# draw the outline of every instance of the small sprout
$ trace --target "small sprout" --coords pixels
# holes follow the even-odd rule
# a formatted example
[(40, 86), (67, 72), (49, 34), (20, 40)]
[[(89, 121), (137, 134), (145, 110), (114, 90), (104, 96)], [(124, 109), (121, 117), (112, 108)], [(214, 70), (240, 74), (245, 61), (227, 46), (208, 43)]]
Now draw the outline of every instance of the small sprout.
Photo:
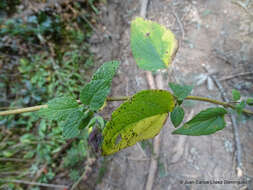
[(95, 128), (90, 134), (88, 139), (88, 143), (92, 148), (94, 152), (98, 153), (100, 149), (100, 146), (102, 141), (102, 137), (101, 130), (97, 128)]

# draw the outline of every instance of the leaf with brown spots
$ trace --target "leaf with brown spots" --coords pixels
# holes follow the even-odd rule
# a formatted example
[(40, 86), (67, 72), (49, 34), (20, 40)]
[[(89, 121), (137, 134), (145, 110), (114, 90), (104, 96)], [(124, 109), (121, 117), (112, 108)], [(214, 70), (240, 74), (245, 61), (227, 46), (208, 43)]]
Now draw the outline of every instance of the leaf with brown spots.
[(144, 18), (137, 17), (131, 24), (131, 46), (132, 52), (137, 64), (141, 69), (153, 71), (166, 68), (171, 64), (173, 58), (177, 51), (178, 47), (178, 43), (174, 35), (171, 31), (167, 29), (163, 26), (158, 24), (158, 23), (143, 19)]
[(168, 116), (168, 112), (171, 112), (173, 109), (175, 104), (175, 100), (170, 92), (163, 90), (145, 90), (136, 94), (130, 99), (124, 103), (112, 113), (111, 119), (106, 125), (103, 131), (103, 135), (102, 150), (103, 155), (107, 155), (112, 154), (120, 150), (133, 145), (140, 141), (147, 139), (152, 138), (157, 135), (160, 131), (162, 127)]

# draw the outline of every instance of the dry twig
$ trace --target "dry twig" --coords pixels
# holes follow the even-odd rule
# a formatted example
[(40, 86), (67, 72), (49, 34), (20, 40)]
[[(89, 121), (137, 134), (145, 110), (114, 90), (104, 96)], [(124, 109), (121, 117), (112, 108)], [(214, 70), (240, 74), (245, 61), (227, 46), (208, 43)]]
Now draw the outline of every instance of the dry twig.
[[(242, 167), (242, 163), (241, 159), (242, 155), (242, 150), (241, 146), (239, 133), (238, 126), (235, 116), (232, 113), (230, 116), (232, 123), (234, 135), (235, 144), (236, 154), (237, 168), (236, 166), (237, 175), (238, 177), (242, 177), (243, 173)], [(222, 98), (225, 102), (229, 102), (229, 100), (224, 89), (218, 79), (214, 76), (210, 76), (213, 80), (218, 88), (222, 96)], [(204, 66), (203, 66), (206, 71), (208, 72), (207, 68)]]
[(248, 1), (248, 2), (244, 3), (243, 3), (240, 1), (232, 0), (231, 2), (236, 5), (237, 5), (242, 8), (243, 8), (245, 12), (249, 15), (253, 17), (253, 14), (249, 11), (247, 7), (249, 3), (249, 2), (249, 0)]
[[(40, 177), (47, 167), (48, 166), (48, 162), (46, 162), (36, 174), (33, 180), (32, 179), (32, 183), (30, 184), (29, 183), (28, 189), (29, 189), (35, 184), (32, 184), (33, 183), (35, 183)], [(61, 147), (60, 151), (56, 153), (53, 157), (53, 160), (51, 161), (57, 160), (55, 159), (59, 158), (59, 155), (69, 147), (74, 140), (72, 139), (70, 140), (65, 144)]]
[(184, 27), (180, 19), (174, 9), (174, 8), (171, 7), (170, 9), (172, 10), (172, 13), (174, 17), (175, 17), (180, 29), (182, 36), (182, 40), (184, 40), (185, 36), (185, 32)]
[[(149, 173), (146, 185), (146, 190), (152, 190), (153, 185), (156, 171), (157, 169), (157, 160), (155, 157), (159, 156), (160, 148), (160, 134), (159, 134), (154, 138), (153, 145), (153, 151), (156, 156), (151, 158)], [(148, 84), (151, 89), (155, 89), (156, 87), (154, 79), (152, 75), (152, 73), (147, 71), (146, 73), (146, 77)], [(144, 18), (146, 17), (147, 8), (148, 2), (148, 0), (141, 0), (141, 7), (140, 16)], [(162, 75), (160, 74), (159, 74), (160, 76)], [(161, 81), (162, 83), (162, 80)]]
[[(236, 119), (234, 115), (232, 113), (230, 116), (232, 123), (234, 135), (235, 144), (236, 152), (236, 156), (237, 166), (236, 171), (237, 169), (237, 175), (238, 177), (242, 177), (243, 173), (242, 168), (241, 154), (242, 150), (241, 149), (241, 145), (240, 140), (238, 127)], [(224, 100), (224, 101), (228, 102), (230, 100), (227, 97), (225, 92), (222, 86), (218, 80), (215, 76), (212, 76), (213, 79), (221, 93)]]
[(224, 77), (218, 80), (221, 81), (230, 80), (230, 79), (242, 76), (253, 75), (253, 72), (243, 72), (245, 73), (240, 73), (233, 75), (229, 75), (231, 76)]
[(89, 158), (87, 161), (87, 163), (85, 167), (84, 171), (80, 178), (74, 183), (70, 190), (75, 190), (81, 181), (84, 180), (84, 181), (87, 180), (88, 176), (88, 175), (91, 171), (92, 170), (91, 166), (96, 162), (96, 159), (94, 158)]
[[(146, 185), (146, 190), (152, 190), (152, 189), (154, 182), (155, 177), (158, 165), (158, 161), (157, 160), (159, 156), (160, 152), (160, 145), (161, 139), (161, 135), (160, 133), (154, 138), (153, 145), (153, 151), (154, 155), (151, 157), (151, 161), (150, 166), (148, 179)], [(164, 89), (164, 86), (162, 78), (162, 74), (159, 72), (156, 77), (156, 85), (158, 89)]]
[(141, 1), (141, 5), (140, 16), (144, 18), (146, 17), (147, 10), (148, 4), (149, 1), (147, 0), (139, 0)]
[(141, 158), (135, 157), (137, 158), (133, 157), (126, 157), (126, 159), (134, 161), (150, 161), (150, 159), (148, 158)]
[[(173, 155), (171, 159), (170, 158), (170, 163), (174, 163), (172, 164), (179, 162), (182, 157), (184, 153), (185, 148), (185, 144), (188, 137), (184, 135), (180, 135), (178, 138), (177, 142), (172, 151), (173, 153)], [(191, 111), (185, 120), (188, 121), (191, 119), (194, 113), (194, 112), (192, 109)]]

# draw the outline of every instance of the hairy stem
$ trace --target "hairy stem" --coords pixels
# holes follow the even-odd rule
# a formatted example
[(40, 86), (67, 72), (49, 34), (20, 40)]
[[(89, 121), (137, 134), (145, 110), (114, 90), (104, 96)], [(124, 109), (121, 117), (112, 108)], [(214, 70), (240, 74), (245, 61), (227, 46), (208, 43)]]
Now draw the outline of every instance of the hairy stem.
[(107, 101), (124, 101), (129, 99), (130, 98), (132, 97), (130, 96), (118, 96), (116, 97), (109, 97), (108, 96)]
[[(29, 112), (32, 112), (40, 110), (42, 108), (47, 108), (47, 107), (46, 103), (45, 105), (36, 106), (24, 108), (17, 109), (5, 111), (1, 111), (0, 114), (0, 116), (2, 116), (18, 114)], [(212, 103), (217, 105), (221, 105), (227, 108), (237, 109), (236, 108), (236, 107), (230, 103), (224, 102), (209, 98), (198, 96), (190, 96), (186, 97), (186, 100), (191, 100), (207, 102)], [(107, 101), (123, 101), (127, 100), (132, 97), (130, 96), (118, 96), (114, 97), (109, 97), (108, 96)], [(253, 115), (253, 112), (249, 110), (245, 109), (242, 110), (242, 111), (244, 114)], [(79, 103), (81, 102), (79, 101), (78, 101)]]
[[(217, 105), (221, 105), (227, 108), (230, 107), (228, 108), (236, 109), (236, 107), (230, 103), (220, 101), (204, 97), (196, 96), (189, 96), (185, 98), (187, 99), (185, 100), (193, 100), (207, 102), (212, 103)], [(245, 109), (243, 109), (242, 112), (249, 115), (253, 115), (253, 112), (249, 110)]]
[(2, 111), (0, 112), (0, 116), (4, 116), (8, 115), (19, 114), (28, 112), (32, 112), (37, 111), (42, 108), (47, 108), (47, 105), (39, 105), (41, 106), (36, 106), (24, 108), (15, 109), (6, 111)]

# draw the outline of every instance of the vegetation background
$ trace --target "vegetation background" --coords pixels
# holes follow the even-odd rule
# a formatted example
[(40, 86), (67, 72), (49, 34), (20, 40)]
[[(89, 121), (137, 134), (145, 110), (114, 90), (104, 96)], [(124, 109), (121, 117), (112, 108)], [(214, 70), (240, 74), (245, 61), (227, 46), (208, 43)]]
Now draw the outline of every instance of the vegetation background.
[[(80, 0), (76, 1), (64, 0), (25, 0), (1, 0), (0, 7), (0, 110), (39, 105), (64, 93), (76, 96), (95, 70), (105, 61), (120, 60), (121, 64), (117, 77), (113, 80), (112, 95), (131, 95), (140, 90), (148, 88), (144, 73), (136, 67), (130, 49), (130, 21), (140, 13), (141, 1), (127, 0)], [(39, 185), (25, 184), (23, 182), (34, 182), (55, 185), (63, 185), (67, 188), (78, 182), (80, 189), (144, 189), (149, 171), (149, 162), (152, 155), (152, 140), (146, 141), (120, 152), (113, 156), (95, 159), (87, 145), (87, 133), (83, 138), (66, 141), (61, 137), (61, 129), (55, 123), (39, 119), (35, 112), (20, 115), (0, 117), (0, 180), (0, 189), (43, 189), (50, 188)], [(168, 81), (196, 85), (193, 94), (220, 99), (221, 95), (210, 76), (215, 75), (221, 82), (230, 97), (231, 88), (239, 90), (243, 96), (253, 96), (253, 15), (253, 1), (203, 0), (199, 1), (181, 0), (150, 0), (147, 10), (147, 18), (164, 25), (175, 33), (181, 45), (171, 68), (163, 72), (163, 80), (167, 85)], [(253, 189), (253, 155), (252, 120), (238, 117), (242, 149), (243, 178), (248, 180), (248, 184), (214, 185), (191, 185), (179, 184), (180, 180), (204, 179), (209, 180), (239, 180), (235, 170), (235, 147), (232, 128), (228, 118), (228, 127), (215, 135), (199, 137), (171, 136), (172, 126), (168, 121), (162, 132), (161, 150), (158, 160), (159, 165), (153, 189)], [(196, 104), (189, 101), (183, 105), (187, 112), (187, 120), (210, 104)], [(109, 119), (111, 113), (120, 103), (109, 103), (102, 113), (105, 118)], [(203, 63), (208, 70), (204, 70)]]

